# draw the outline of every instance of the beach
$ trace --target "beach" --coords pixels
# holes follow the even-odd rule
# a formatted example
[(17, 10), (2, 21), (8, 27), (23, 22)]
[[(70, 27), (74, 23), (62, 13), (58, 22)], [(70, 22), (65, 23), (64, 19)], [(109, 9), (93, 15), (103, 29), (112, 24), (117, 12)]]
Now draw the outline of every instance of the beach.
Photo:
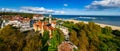
[[(118, 26), (109, 25), (107, 24), (95, 23), (96, 24), (100, 25), (102, 27), (108, 26), (112, 28), (112, 30), (120, 30), (120, 27)], [(71, 21), (75, 23), (82, 22), (86, 23), (87, 24), (89, 23), (85, 21), (74, 20), (72, 19), (66, 19), (63, 21)]]

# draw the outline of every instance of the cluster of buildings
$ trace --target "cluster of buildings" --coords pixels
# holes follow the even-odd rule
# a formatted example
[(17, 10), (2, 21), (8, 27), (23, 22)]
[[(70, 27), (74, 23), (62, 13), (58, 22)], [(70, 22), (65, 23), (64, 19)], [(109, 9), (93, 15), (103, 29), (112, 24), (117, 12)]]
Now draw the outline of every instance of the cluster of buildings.
[[(25, 31), (33, 29), (32, 28), (31, 26), (30, 28), (30, 23), (31, 19), (29, 18), (24, 18), (19, 15), (17, 15), (13, 17), (3, 17), (3, 22), (2, 20), (1, 28), (3, 28), (7, 25), (12, 25), (16, 27), (19, 27), (20, 29), (20, 31)], [(7, 19), (6, 20), (6, 18), (7, 18)]]
[[(42, 36), (45, 30), (49, 31), (49, 38), (52, 38), (52, 31), (56, 29), (54, 28), (57, 28), (58, 25), (56, 25), (56, 20), (52, 20), (52, 15), (48, 15), (50, 16), (48, 17), (47, 18), (47, 22), (45, 19), (46, 17), (42, 16), (44, 15), (33, 15), (33, 18), (32, 19), (28, 18), (24, 18), (19, 15), (15, 15), (17, 16), (8, 17), (4, 17), (3, 21), (1, 22), (0, 22), (1, 24), (1, 28), (3, 28), (7, 25), (12, 25), (16, 27), (19, 27), (20, 29), (20, 31), (24, 31), (33, 30), (36, 32), (42, 33), (41, 34)], [(66, 38), (64, 39), (68, 41), (63, 41), (58, 47), (58, 51), (72, 51), (75, 49), (72, 49), (76, 47), (77, 48), (75, 45), (70, 42), (69, 41), (69, 35), (68, 34), (69, 32), (67, 28), (61, 26), (60, 30), (64, 33), (65, 37)]]
[[(52, 31), (55, 30), (56, 24), (56, 20), (52, 20), (52, 16), (50, 15), (49, 14), (48, 21), (39, 21), (44, 19), (42, 18), (38, 18), (41, 20), (39, 20), (33, 24), (33, 27), (34, 31), (39, 31), (43, 36), (43, 34), (45, 30), (49, 31), (49, 37), (52, 38)], [(32, 17), (35, 18), (36, 20), (36, 17)]]
[[(33, 18), (32, 19), (28, 18), (24, 18), (19, 15), (15, 15), (17, 16), (8, 17), (2, 17), (4, 18), (1, 24), (1, 28), (3, 28), (7, 25), (12, 25), (16, 27), (19, 27), (20, 29), (20, 31), (24, 31), (33, 30), (36, 32), (37, 31), (41, 33), (43, 36), (43, 33), (45, 30), (49, 31), (50, 35), (49, 33), (51, 39), (52, 35), (52, 30), (54, 30), (56, 26), (56, 20), (52, 20), (52, 16), (50, 14), (49, 17), (47, 19), (49, 20), (45, 21), (44, 18), (46, 18), (42, 15), (33, 15)], [(7, 18), (7, 21), (6, 19)]]

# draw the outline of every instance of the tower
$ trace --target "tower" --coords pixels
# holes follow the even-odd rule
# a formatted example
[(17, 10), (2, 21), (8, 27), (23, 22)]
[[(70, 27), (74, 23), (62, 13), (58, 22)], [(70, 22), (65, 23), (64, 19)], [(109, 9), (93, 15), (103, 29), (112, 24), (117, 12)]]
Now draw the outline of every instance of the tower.
[(2, 29), (5, 25), (6, 21), (4, 19), (3, 22), (1, 26)]
[(51, 21), (52, 19), (51, 20), (52, 16), (51, 13), (49, 16), (49, 22), (51, 25)]
[[(49, 22), (51, 25), (52, 21), (52, 15), (50, 13), (49, 18)], [(49, 37), (52, 38), (52, 32), (53, 31), (49, 30)]]

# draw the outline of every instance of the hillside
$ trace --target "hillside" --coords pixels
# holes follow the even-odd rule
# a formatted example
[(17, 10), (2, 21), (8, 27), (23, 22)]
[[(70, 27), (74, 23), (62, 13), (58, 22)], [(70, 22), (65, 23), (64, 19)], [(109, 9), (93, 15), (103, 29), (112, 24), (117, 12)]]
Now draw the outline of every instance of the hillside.
[(111, 27), (106, 26), (106, 27), (103, 28), (98, 25), (94, 24), (96, 23), (90, 22), (87, 24), (86, 24), (82, 22), (74, 24), (73, 22), (67, 22), (69, 21), (65, 22), (64, 21), (63, 26), (64, 26), (69, 28), (70, 34), (69, 32), (70, 37), (70, 41), (72, 41), (79, 49), (79, 51), (119, 51), (120, 49), (120, 31), (116, 30), (112, 30)]

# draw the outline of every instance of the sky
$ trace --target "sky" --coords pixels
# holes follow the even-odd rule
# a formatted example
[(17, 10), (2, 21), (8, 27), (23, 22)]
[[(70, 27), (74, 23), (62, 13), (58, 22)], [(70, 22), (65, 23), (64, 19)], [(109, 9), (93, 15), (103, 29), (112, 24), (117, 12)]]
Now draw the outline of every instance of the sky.
[(74, 15), (120, 15), (120, 0), (0, 0), (0, 11), (13, 12), (20, 12), (33, 13), (46, 14), (44, 13), (57, 14)]

